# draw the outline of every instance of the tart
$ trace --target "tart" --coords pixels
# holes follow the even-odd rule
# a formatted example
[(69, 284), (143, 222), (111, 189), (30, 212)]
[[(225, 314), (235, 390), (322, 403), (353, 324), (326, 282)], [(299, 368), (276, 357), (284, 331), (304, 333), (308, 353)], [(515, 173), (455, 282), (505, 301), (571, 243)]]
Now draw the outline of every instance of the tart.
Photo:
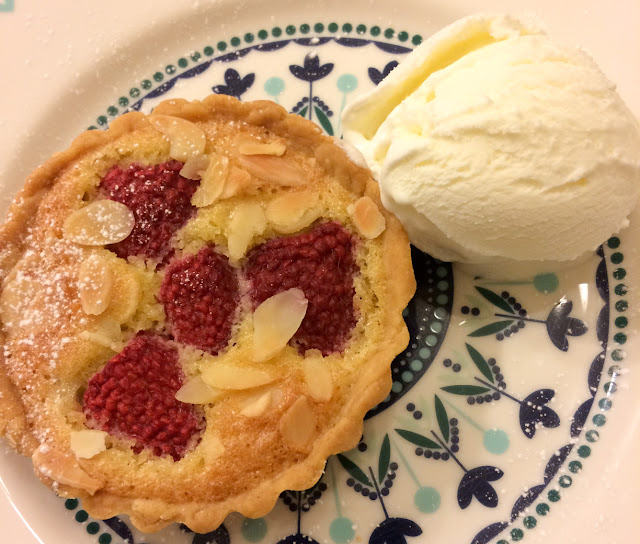
[(160, 103), (149, 116), (133, 111), (113, 121), (107, 132), (87, 131), (33, 173), (11, 207), (6, 224), (0, 230), (0, 320), (0, 432), (20, 453), (31, 456), (37, 476), (61, 496), (81, 498), (85, 509), (97, 519), (126, 513), (142, 531), (156, 531), (176, 520), (201, 533), (218, 527), (230, 511), (257, 518), (270, 511), (282, 490), (307, 488), (320, 479), (328, 456), (354, 447), (361, 435), (363, 416), (390, 392), (390, 362), (407, 344), (409, 336), (401, 314), (415, 289), (408, 238), (397, 220), (381, 206), (378, 188), (367, 170), (353, 163), (342, 148), (313, 124), (268, 101), (244, 103), (227, 96), (212, 96), (198, 102), (175, 100)]

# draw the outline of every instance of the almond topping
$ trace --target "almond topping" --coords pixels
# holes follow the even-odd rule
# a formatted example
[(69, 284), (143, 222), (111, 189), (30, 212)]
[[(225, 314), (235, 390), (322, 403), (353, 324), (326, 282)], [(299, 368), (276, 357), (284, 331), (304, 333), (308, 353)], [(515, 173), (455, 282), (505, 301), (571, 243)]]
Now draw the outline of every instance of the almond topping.
[(135, 219), (133, 214), (127, 206), (115, 201), (105, 199), (92, 202), (86, 206), (75, 211), (66, 218), (63, 228), (63, 234), (64, 238), (75, 243), (83, 245), (98, 246), (117, 243), (123, 240), (129, 236), (135, 224)]
[(352, 216), (356, 227), (361, 234), (366, 238), (373, 239), (380, 235), (386, 229), (386, 220), (378, 207), (371, 198), (364, 196), (359, 199), (353, 205), (349, 207), (349, 212)]
[(205, 462), (210, 462), (222, 456), (225, 452), (225, 448), (220, 438), (216, 434), (210, 433), (206, 433), (199, 447), (204, 452)]
[(316, 419), (307, 398), (304, 396), (298, 398), (281, 418), (279, 422), (279, 429), (282, 436), (288, 443), (294, 446), (301, 446), (307, 443), (315, 433)]
[(253, 395), (241, 403), (242, 408), (240, 414), (246, 417), (257, 417), (261, 415), (266, 411), (270, 404), (272, 399), (272, 392), (270, 390), (254, 395)]
[(111, 294), (110, 303), (105, 313), (108, 318), (117, 322), (118, 325), (124, 323), (132, 317), (135, 313), (142, 297), (142, 289), (139, 276), (135, 268), (124, 260), (118, 259), (112, 266), (114, 273), (114, 283)]
[(219, 199), (226, 199), (241, 194), (245, 189), (251, 185), (251, 177), (248, 172), (232, 165), (221, 193)]
[(204, 154), (206, 143), (206, 137), (204, 131), (195, 124), (182, 118), (164, 115), (152, 115), (149, 120), (153, 127), (167, 137), (171, 145), (169, 154), (171, 158), (185, 162), (189, 159)]
[(77, 458), (90, 458), (106, 450), (106, 445), (105, 441), (107, 434), (106, 432), (97, 430), (84, 430), (80, 431), (72, 431), (70, 434), (70, 440), (71, 450), (73, 451)]
[(45, 445), (41, 445), (32, 455), (32, 461), (35, 469), (46, 477), (60, 484), (67, 485), (78, 489), (85, 490), (91, 495), (104, 486), (102, 482), (88, 475), (79, 465), (76, 459), (68, 455), (52, 449)]
[(191, 180), (197, 180), (201, 179), (209, 164), (209, 155), (202, 154), (188, 159), (184, 164), (183, 168), (180, 170), (179, 174), (184, 177)]
[(233, 214), (229, 223), (228, 242), (228, 249), (230, 257), (235, 260), (238, 260), (244, 256), (254, 236), (262, 234), (266, 227), (266, 220), (264, 212), (260, 204), (255, 202), (249, 202), (238, 205)]
[(253, 361), (258, 362), (266, 361), (277, 355), (287, 344), (297, 331), (306, 314), (308, 303), (303, 291), (297, 288), (286, 290), (266, 299), (254, 312), (253, 317), (254, 332), (253, 337)]
[(90, 341), (94, 343), (110, 349), (115, 352), (118, 352), (122, 350), (124, 346), (124, 340), (120, 324), (113, 320), (109, 319), (103, 319), (97, 329), (93, 331), (83, 331), (78, 334), (79, 338)]
[(90, 315), (99, 315), (105, 311), (110, 303), (113, 284), (113, 276), (111, 268), (106, 259), (98, 255), (94, 254), (84, 260), (79, 267), (78, 289), (80, 301), (84, 312)]
[(202, 373), (202, 380), (208, 385), (214, 388), (226, 390), (243, 390), (261, 386), (275, 381), (275, 376), (268, 372), (254, 368), (244, 367), (237, 367), (215, 362), (204, 369)]
[(220, 196), (224, 188), (229, 171), (229, 161), (227, 157), (213, 152), (209, 157), (209, 161), (207, 167), (202, 176), (201, 182), (191, 199), (191, 203), (198, 208), (208, 206), (214, 203)]
[(239, 135), (235, 140), (235, 144), (237, 147), (239, 153), (243, 155), (268, 155), (279, 156), (283, 155), (286, 149), (286, 145), (283, 141), (263, 142), (259, 141), (244, 135)]
[(176, 392), (175, 397), (180, 402), (191, 404), (208, 404), (219, 398), (223, 393), (220, 389), (215, 389), (204, 383), (200, 377), (196, 377), (189, 380)]
[(240, 155), (239, 160), (240, 166), (254, 176), (265, 181), (270, 182), (282, 186), (300, 186), (306, 184), (305, 174), (302, 169), (288, 160), (282, 157), (263, 155)]
[(331, 399), (333, 392), (333, 382), (331, 372), (327, 365), (322, 359), (322, 357), (306, 357), (302, 363), (302, 368), (305, 381), (312, 399), (318, 402), (326, 402)]
[(268, 222), (280, 233), (289, 234), (297, 232), (308, 226), (316, 220), (322, 213), (317, 205), (318, 201), (317, 194), (309, 191), (303, 191), (301, 192), (288, 192), (271, 200), (267, 206), (265, 214)]

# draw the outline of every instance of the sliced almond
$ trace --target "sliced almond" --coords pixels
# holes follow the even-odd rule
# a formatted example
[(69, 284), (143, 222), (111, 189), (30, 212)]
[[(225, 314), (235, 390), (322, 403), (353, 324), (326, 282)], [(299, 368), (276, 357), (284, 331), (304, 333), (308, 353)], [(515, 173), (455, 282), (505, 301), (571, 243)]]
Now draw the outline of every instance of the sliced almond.
[(78, 334), (79, 338), (90, 341), (94, 343), (110, 349), (115, 352), (118, 352), (122, 350), (124, 346), (124, 340), (121, 328), (119, 323), (110, 319), (102, 319), (97, 329), (90, 331), (83, 331)]
[(318, 205), (318, 198), (317, 194), (310, 191), (302, 191), (298, 192), (288, 192), (271, 200), (266, 208), (265, 213), (268, 222), (273, 226), (275, 230), (281, 233), (288, 234), (298, 232), (311, 224), (321, 215), (321, 211)]
[(80, 301), (84, 312), (90, 315), (99, 315), (107, 309), (111, 300), (112, 288), (114, 283), (112, 270), (107, 259), (96, 254), (92, 254), (85, 259), (80, 265), (78, 275), (78, 289)]
[(231, 366), (221, 363), (213, 363), (202, 371), (202, 380), (211, 387), (224, 390), (243, 390), (261, 386), (273, 382), (276, 378), (272, 373), (253, 368)]
[(222, 456), (225, 452), (225, 448), (220, 438), (215, 433), (206, 433), (198, 449), (204, 452), (205, 462), (210, 462)]
[(308, 303), (303, 291), (297, 288), (293, 288), (277, 294), (267, 299), (254, 311), (253, 318), (254, 333), (253, 338), (253, 360), (257, 362), (267, 361), (279, 353), (287, 344), (297, 331), (306, 314)]
[(279, 422), (279, 430), (285, 441), (294, 446), (301, 446), (307, 443), (315, 433), (316, 419), (315, 415), (306, 397), (302, 396), (297, 399), (290, 407), (281, 418)]
[(184, 164), (183, 168), (179, 172), (181, 176), (191, 180), (200, 180), (207, 169), (210, 159), (209, 155), (202, 154), (188, 159)]
[(235, 260), (238, 260), (244, 256), (254, 236), (261, 234), (265, 229), (267, 224), (264, 212), (261, 205), (256, 202), (247, 202), (241, 204), (235, 209), (229, 222), (228, 241), (228, 249), (230, 257)]
[(204, 383), (200, 377), (196, 377), (189, 380), (176, 392), (175, 397), (180, 402), (191, 404), (208, 404), (219, 398), (223, 393), (220, 389), (216, 389)]
[(107, 309), (104, 313), (105, 317), (118, 323), (118, 325), (126, 322), (134, 315), (139, 305), (142, 298), (142, 288), (139, 275), (135, 267), (121, 259), (112, 261), (112, 269), (114, 273), (114, 282), (110, 298), (110, 303)]
[(206, 137), (204, 131), (195, 124), (182, 118), (164, 115), (152, 115), (149, 120), (153, 127), (168, 138), (171, 146), (169, 154), (171, 158), (185, 162), (191, 158), (204, 154), (206, 143)]
[(209, 160), (207, 167), (202, 176), (201, 183), (191, 199), (191, 203), (197, 207), (204, 207), (213, 204), (220, 196), (223, 190), (229, 171), (229, 162), (228, 158), (221, 154), (213, 153), (209, 156)]
[(253, 395), (241, 403), (241, 407), (240, 414), (246, 417), (257, 417), (265, 413), (265, 412), (271, 403), (272, 397), (272, 392), (269, 390)]
[(71, 450), (73, 451), (77, 458), (91, 458), (100, 453), (106, 450), (106, 443), (105, 441), (107, 434), (106, 432), (97, 430), (83, 430), (81, 431), (72, 431), (70, 434), (70, 440)]
[(386, 220), (378, 207), (371, 198), (364, 196), (359, 199), (348, 209), (353, 219), (356, 227), (362, 236), (369, 239), (373, 239), (380, 235), (386, 228)]
[(236, 166), (231, 166), (222, 191), (219, 197), (221, 199), (226, 199), (243, 193), (251, 184), (251, 177), (248, 172)]
[(266, 155), (239, 155), (239, 162), (240, 166), (254, 176), (262, 180), (282, 186), (300, 186), (306, 184), (305, 174), (302, 169), (285, 158), (281, 157)]
[(333, 394), (333, 381), (331, 371), (321, 357), (306, 357), (302, 363), (302, 368), (305, 381), (310, 395), (312, 399), (318, 402), (328, 402), (331, 398)]
[(71, 213), (66, 219), (63, 226), (63, 235), (65, 239), (81, 245), (98, 246), (117, 243), (128, 237), (134, 228), (135, 220), (133, 213), (127, 206), (112, 200), (104, 199), (95, 201)]
[(85, 490), (91, 495), (95, 494), (99, 489), (103, 487), (103, 482), (88, 475), (79, 465), (76, 459), (69, 455), (56, 450), (52, 449), (45, 445), (42, 445), (35, 450), (32, 456), (32, 461), (35, 469), (44, 476), (60, 484), (67, 485), (77, 489)]
[(238, 135), (235, 140), (235, 144), (239, 153), (243, 155), (268, 155), (279, 156), (283, 155), (286, 150), (286, 144), (281, 141), (263, 142), (250, 137), (246, 135)]

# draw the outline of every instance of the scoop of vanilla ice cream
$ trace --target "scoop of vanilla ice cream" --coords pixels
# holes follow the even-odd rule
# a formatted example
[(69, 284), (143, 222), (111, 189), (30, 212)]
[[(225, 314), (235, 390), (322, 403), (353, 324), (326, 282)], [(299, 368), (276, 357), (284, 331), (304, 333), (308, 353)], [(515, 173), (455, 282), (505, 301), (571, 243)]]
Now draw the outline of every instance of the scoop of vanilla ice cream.
[(578, 258), (627, 225), (626, 218), (637, 202), (640, 186), (640, 131), (638, 123), (594, 61), (582, 50), (554, 43), (538, 27), (507, 16), (476, 16), (460, 20), (434, 35), (417, 48), (370, 93), (360, 97), (345, 110), (343, 117), (344, 138), (361, 152), (380, 185), (383, 204), (402, 221), (413, 244), (438, 259), (482, 264), (496, 259), (565, 261)]

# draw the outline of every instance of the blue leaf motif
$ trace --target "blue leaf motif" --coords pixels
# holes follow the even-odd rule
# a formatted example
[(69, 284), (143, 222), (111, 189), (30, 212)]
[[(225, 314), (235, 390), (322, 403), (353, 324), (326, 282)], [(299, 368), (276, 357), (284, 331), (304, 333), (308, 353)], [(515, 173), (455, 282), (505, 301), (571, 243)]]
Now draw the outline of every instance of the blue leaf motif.
[(201, 534), (194, 534), (194, 537), (191, 544), (230, 544), (230, 539), (228, 531), (224, 525), (222, 525), (215, 530), (207, 533)]
[(109, 527), (123, 540), (132, 544), (135, 542), (132, 534), (127, 524), (118, 517), (113, 517), (103, 521)]
[(486, 527), (477, 534), (472, 541), (471, 544), (486, 544), (506, 528), (509, 526), (506, 522), (496, 522)]
[(278, 541), (278, 544), (318, 544), (314, 539), (308, 536), (301, 533), (295, 533), (297, 534), (290, 535)]
[(468, 508), (474, 496), (484, 507), (495, 508), (498, 504), (498, 496), (496, 492), (489, 482), (498, 480), (504, 475), (503, 471), (494, 466), (482, 466), (470, 470), (464, 475), (458, 488), (457, 498), (460, 509)]
[(217, 94), (222, 94), (236, 97), (236, 98), (240, 99), (241, 95), (249, 89), (253, 84), (255, 80), (255, 73), (250, 73), (243, 77), (240, 77), (240, 74), (234, 69), (230, 68), (225, 71), (224, 79), (226, 84), (212, 87), (213, 92)]
[(386, 64), (381, 73), (377, 68), (371, 67), (368, 70), (368, 74), (372, 82), (377, 85), (398, 65), (398, 61), (394, 60)]
[(554, 390), (548, 389), (542, 389), (534, 392), (527, 396), (521, 404), (519, 413), (520, 425), (523, 432), (528, 438), (532, 438), (535, 434), (538, 423), (547, 428), (554, 428), (560, 426), (560, 419), (554, 410), (545, 405), (555, 396)]
[(413, 521), (403, 518), (387, 518), (373, 531), (369, 540), (369, 544), (407, 544), (406, 537), (415, 537), (422, 534), (422, 529)]
[(289, 68), (291, 72), (296, 78), (309, 82), (314, 82), (327, 76), (334, 68), (334, 63), (328, 63), (321, 66), (318, 54), (306, 54), (304, 61), (303, 66), (295, 65), (290, 65)]
[(546, 321), (548, 334), (553, 344), (562, 351), (567, 351), (569, 347), (567, 336), (580, 336), (585, 334), (588, 329), (585, 323), (577, 318), (568, 317), (572, 310), (572, 302), (568, 300), (563, 299), (555, 305), (549, 314)]

